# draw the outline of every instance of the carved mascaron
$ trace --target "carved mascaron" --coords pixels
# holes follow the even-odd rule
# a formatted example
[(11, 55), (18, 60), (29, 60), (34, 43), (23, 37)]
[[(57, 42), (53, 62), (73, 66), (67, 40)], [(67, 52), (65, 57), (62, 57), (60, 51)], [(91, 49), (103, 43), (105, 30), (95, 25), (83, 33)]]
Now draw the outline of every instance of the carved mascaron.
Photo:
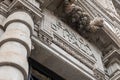
[(88, 13), (87, 13), (80, 7), (74, 4), (74, 1), (76, 0), (65, 0), (64, 5), (64, 9), (66, 21), (68, 24), (72, 26), (72, 28), (76, 30), (80, 33), (84, 31), (87, 32), (85, 31), (90, 32), (95, 32), (102, 27), (103, 27), (103, 19), (101, 18), (95, 18), (95, 19), (91, 21)]

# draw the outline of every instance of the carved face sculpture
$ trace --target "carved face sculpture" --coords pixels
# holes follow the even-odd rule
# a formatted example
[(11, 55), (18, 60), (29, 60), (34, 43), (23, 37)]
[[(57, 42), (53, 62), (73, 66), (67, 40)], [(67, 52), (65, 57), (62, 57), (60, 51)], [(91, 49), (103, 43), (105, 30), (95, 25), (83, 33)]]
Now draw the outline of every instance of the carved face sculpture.
[(104, 26), (103, 21), (103, 19), (99, 17), (97, 17), (93, 19), (90, 23), (90, 30), (91, 32), (95, 32), (100, 29), (100, 28)]
[(72, 26), (76, 27), (74, 28), (78, 30), (79, 28), (79, 31), (83, 31), (84, 30), (92, 32), (98, 31), (96, 30), (101, 29), (99, 28), (103, 26), (103, 19), (99, 18), (96, 18), (90, 22), (90, 18), (89, 14), (85, 12), (82, 8), (76, 5), (73, 6), (72, 4), (73, 4), (75, 0), (65, 0), (66, 4), (65, 3), (65, 8), (64, 8), (66, 15), (66, 20), (68, 23), (69, 24)]

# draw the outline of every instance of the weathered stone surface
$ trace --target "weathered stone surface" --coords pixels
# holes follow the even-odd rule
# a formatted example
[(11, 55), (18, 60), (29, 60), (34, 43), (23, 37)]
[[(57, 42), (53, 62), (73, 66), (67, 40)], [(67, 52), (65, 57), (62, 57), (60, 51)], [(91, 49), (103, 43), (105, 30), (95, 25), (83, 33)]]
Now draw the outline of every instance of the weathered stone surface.
[(81, 35), (83, 33), (84, 36), (84, 32), (85, 33), (89, 31), (90, 32), (95, 32), (102, 27), (103, 27), (103, 19), (101, 18), (96, 18), (93, 20), (90, 19), (90, 15), (86, 12), (80, 7), (74, 4), (75, 0), (66, 0), (64, 1), (64, 5), (65, 17), (67, 19), (65, 19), (70, 26), (72, 26), (72, 28), (79, 32)]
[[(28, 65), (27, 58), (28, 54), (30, 54), (31, 47), (30, 32), (31, 34), (34, 26), (33, 21), (29, 14), (23, 11), (18, 11), (13, 13), (6, 19), (6, 20), (4, 24), (6, 29), (5, 33), (1, 36), (0, 41), (1, 46), (0, 51), (0, 57), (1, 55), (0, 62), (0, 67), (1, 65), (0, 69), (0, 71), (1, 69), (0, 74), (7, 73), (5, 74), (7, 75), (6, 77), (2, 75), (0, 75), (0, 79), (7, 80), (27, 80), (28, 70)], [(6, 69), (7, 70), (10, 71), (6, 73)], [(15, 73), (16, 77), (13, 76)], [(9, 67), (10, 66), (12, 67)]]
[(23, 74), (17, 69), (13, 67), (9, 66), (4, 66), (0, 67), (0, 80), (24, 80)]
[[(107, 78), (106, 80), (113, 80), (120, 79), (119, 77), (120, 73), (119, 68), (120, 70), (119, 63), (120, 61), (116, 62), (112, 62), (113, 57), (110, 52), (114, 49), (119, 49), (119, 42), (118, 36), (120, 39), (119, 23), (119, 19), (114, 15), (116, 12), (114, 8), (111, 0), (56, 0), (0, 0), (0, 10), (1, 14), (6, 15), (3, 13), (6, 13), (8, 17), (6, 21), (5, 21), (3, 25), (3, 21), (6, 20), (4, 16), (0, 15), (0, 25), (5, 26), (4, 27), (5, 33), (1, 27), (0, 32), (0, 80), (27, 80), (28, 70), (28, 65), (27, 58), (31, 50), (31, 39), (30, 39), (32, 32), (36, 33), (32, 36), (32, 38), (35, 50), (33, 51), (32, 58), (38, 62), (59, 75), (64, 78), (70, 80), (104, 80), (104, 77), (107, 76), (104, 69), (107, 69), (110, 77), (112, 73), (115, 74), (111, 79)], [(91, 41), (87, 38), (85, 39), (83, 38), (84, 34), (88, 35), (92, 38), (94, 43), (88, 42)], [(43, 9), (48, 9), (51, 14), (46, 15)], [(61, 21), (62, 20), (64, 21), (63, 17), (65, 12), (65, 18), (69, 26)], [(103, 21), (100, 17), (104, 18), (105, 23), (103, 27)], [(102, 64), (102, 59), (105, 58), (106, 62)], [(14, 11), (20, 9), (26, 11), (18, 11), (14, 12)], [(83, 32), (82, 36), (79, 35), (78, 32), (81, 33)], [(64, 8), (61, 7), (65, 1)], [(110, 58), (109, 61), (107, 56), (106, 58), (107, 54)], [(119, 56), (113, 56), (119, 59)], [(74, 29), (77, 31), (71, 29), (70, 26)], [(63, 9), (65, 11), (58, 11)], [(111, 47), (112, 44), (115, 48)], [(106, 68), (102, 67), (105, 65)], [(116, 17), (118, 20), (116, 22)], [(33, 30), (34, 26), (36, 28)], [(32, 18), (29, 16), (32, 15)], [(96, 18), (92, 20), (92, 18)], [(35, 25), (33, 23), (34, 20)], [(98, 45), (100, 48), (98, 49)], [(88, 39), (89, 41), (85, 40)], [(111, 63), (108, 65), (106, 64)], [(75, 1), (75, 5), (74, 2)]]

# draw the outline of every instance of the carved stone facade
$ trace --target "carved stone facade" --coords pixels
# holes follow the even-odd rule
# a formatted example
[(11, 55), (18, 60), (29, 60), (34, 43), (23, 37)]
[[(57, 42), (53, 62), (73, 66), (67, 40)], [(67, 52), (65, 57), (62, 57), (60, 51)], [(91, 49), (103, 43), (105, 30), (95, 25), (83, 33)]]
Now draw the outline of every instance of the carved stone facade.
[[(91, 0), (0, 0), (0, 80), (119, 80), (120, 78), (120, 45), (119, 32), (120, 20), (114, 7), (112, 1), (106, 0)], [(107, 5), (105, 5), (105, 1), (108, 1)], [(112, 4), (112, 7), (109, 5)]]
[(68, 24), (79, 33), (82, 34), (80, 33), (91, 32), (95, 32), (102, 27), (103, 27), (103, 19), (101, 18), (96, 17), (94, 20), (91, 20), (89, 14), (82, 9), (82, 7), (80, 7), (74, 4), (75, 0), (65, 0), (64, 2), (64, 6), (63, 11), (64, 9), (65, 17), (67, 19), (65, 19)]

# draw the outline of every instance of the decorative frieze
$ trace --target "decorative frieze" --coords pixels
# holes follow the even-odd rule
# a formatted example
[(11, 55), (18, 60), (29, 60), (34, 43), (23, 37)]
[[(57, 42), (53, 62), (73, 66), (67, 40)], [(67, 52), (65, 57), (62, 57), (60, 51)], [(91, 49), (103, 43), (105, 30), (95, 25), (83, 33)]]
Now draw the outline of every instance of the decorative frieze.
[[(78, 49), (82, 52), (92, 57), (94, 57), (92, 51), (92, 50), (89, 45), (89, 44), (85, 42), (85, 40), (76, 33), (75, 33), (70, 30), (64, 27), (66, 26), (62, 24), (62, 21), (61, 23), (58, 19), (55, 23), (56, 24), (52, 23), (51, 24), (51, 28), (52, 28), (54, 33), (53, 34), (57, 36), (59, 36), (67, 41), (64, 43), (67, 43), (67, 42), (73, 45), (71, 45), (71, 46)], [(62, 41), (64, 42), (64, 40)]]
[(38, 38), (39, 36), (39, 40), (40, 40), (44, 43), (48, 45), (50, 45), (52, 42), (52, 37), (49, 36), (43, 33), (39, 33)]
[(53, 43), (57, 45), (67, 52), (80, 61), (90, 68), (92, 69), (94, 67), (94, 63), (95, 64), (97, 59), (96, 59), (94, 54), (96, 53), (96, 52), (91, 44), (82, 37), (77, 33), (69, 27), (67, 26), (69, 25), (67, 25), (56, 17), (49, 13), (49, 11), (47, 12), (46, 10), (44, 13), (44, 18), (41, 25), (40, 29), (39, 33), (40, 32), (39, 36), (40, 35), (41, 42), (42, 40), (45, 44), (46, 42), (46, 40), (50, 40)]
[[(85, 57), (86, 56), (80, 55), (82, 54), (78, 52), (80, 51), (77, 51), (70, 46), (68, 45), (70, 44), (65, 43), (65, 42), (55, 35), (54, 34), (54, 39), (53, 43), (54, 43), (64, 50), (65, 51), (69, 53), (71, 55), (77, 59), (82, 63), (87, 66), (91, 69), (93, 69), (95, 62), (94, 61), (90, 61), (90, 59)], [(94, 58), (94, 55), (93, 56)]]

